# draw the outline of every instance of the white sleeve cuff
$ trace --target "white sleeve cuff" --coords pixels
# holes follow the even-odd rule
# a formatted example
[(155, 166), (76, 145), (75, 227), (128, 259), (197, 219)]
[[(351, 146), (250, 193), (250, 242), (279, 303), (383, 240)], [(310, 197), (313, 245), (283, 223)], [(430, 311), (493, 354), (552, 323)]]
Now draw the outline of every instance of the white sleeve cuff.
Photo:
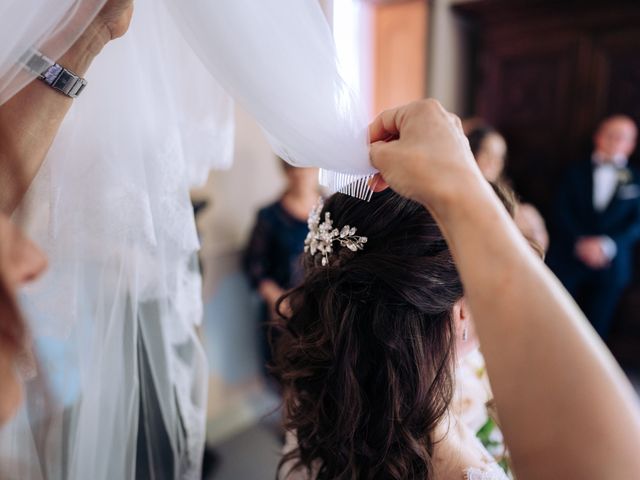
[(611, 260), (616, 256), (617, 252), (617, 246), (614, 240), (608, 236), (601, 236), (600, 239), (601, 243), (601, 247), (606, 257)]

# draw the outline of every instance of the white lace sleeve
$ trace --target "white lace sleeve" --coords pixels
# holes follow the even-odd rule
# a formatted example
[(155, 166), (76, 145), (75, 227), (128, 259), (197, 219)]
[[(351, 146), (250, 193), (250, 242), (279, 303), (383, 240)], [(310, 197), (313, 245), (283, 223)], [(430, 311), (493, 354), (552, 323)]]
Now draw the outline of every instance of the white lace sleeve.
[(502, 469), (496, 464), (492, 464), (480, 469), (478, 468), (470, 468), (464, 471), (464, 480), (509, 480), (509, 478)]

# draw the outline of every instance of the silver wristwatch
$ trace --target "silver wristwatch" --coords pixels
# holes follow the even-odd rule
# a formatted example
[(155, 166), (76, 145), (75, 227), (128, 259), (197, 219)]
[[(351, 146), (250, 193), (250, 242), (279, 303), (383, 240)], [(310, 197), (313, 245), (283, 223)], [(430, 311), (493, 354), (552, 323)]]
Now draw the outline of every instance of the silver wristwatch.
[(63, 67), (36, 50), (30, 49), (23, 57), (23, 66), (32, 73), (38, 76), (39, 79), (54, 89), (69, 97), (74, 98), (78, 97), (85, 87), (87, 83), (85, 79), (80, 77), (71, 71)]

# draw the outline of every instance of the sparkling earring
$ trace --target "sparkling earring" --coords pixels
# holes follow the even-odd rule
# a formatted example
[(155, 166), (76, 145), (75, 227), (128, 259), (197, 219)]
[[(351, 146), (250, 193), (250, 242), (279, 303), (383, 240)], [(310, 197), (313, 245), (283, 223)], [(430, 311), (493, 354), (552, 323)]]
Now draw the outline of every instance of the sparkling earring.
[(468, 330), (466, 326), (465, 326), (462, 333), (462, 341), (465, 342), (467, 341), (468, 337)]

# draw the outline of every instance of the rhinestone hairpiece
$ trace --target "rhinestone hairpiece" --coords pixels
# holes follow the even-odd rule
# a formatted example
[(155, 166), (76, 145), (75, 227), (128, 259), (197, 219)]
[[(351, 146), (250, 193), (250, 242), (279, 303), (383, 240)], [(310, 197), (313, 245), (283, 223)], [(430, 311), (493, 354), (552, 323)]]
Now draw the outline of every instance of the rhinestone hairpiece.
[(322, 255), (321, 265), (325, 267), (328, 263), (329, 255), (333, 253), (333, 244), (337, 241), (341, 247), (345, 247), (354, 252), (364, 249), (364, 244), (368, 241), (367, 237), (356, 235), (357, 229), (348, 225), (344, 226), (340, 229), (333, 227), (333, 220), (331, 219), (330, 212), (325, 212), (324, 221), (320, 223), (321, 217), (321, 213), (324, 205), (321, 198), (318, 203), (313, 209), (308, 218), (308, 224), (309, 232), (304, 243), (305, 244), (304, 251), (312, 256), (318, 254)]

